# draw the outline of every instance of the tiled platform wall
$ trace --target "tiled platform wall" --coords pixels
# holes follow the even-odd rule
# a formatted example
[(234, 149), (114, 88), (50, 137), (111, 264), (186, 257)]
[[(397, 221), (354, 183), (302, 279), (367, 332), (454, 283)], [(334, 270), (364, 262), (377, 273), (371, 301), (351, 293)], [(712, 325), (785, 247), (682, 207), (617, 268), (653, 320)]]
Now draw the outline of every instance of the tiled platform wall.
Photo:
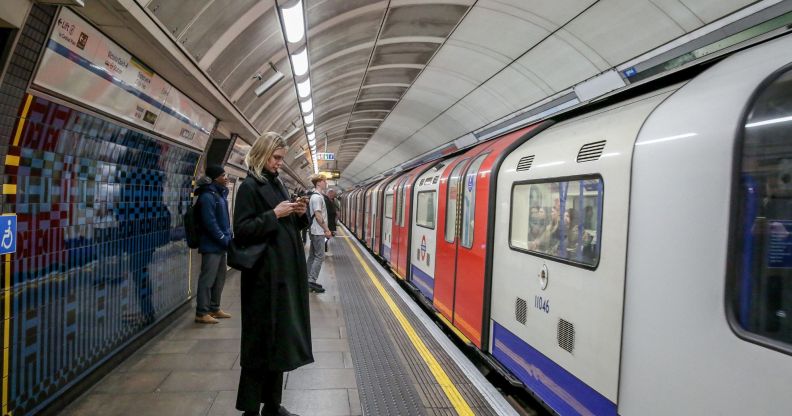
[(32, 414), (158, 320), (189, 299), (189, 250), (184, 241), (181, 215), (190, 202), (192, 176), (201, 154), (167, 143), (153, 136), (52, 101), (39, 94), (26, 95), (24, 85), (29, 80), (54, 10), (48, 7), (35, 6), (10, 62), (15, 74), (5, 77), (0, 88), (0, 145), (3, 169), (3, 212), (18, 214), (17, 253), (2, 258), (2, 290), (4, 351), (3, 408), (15, 415)]

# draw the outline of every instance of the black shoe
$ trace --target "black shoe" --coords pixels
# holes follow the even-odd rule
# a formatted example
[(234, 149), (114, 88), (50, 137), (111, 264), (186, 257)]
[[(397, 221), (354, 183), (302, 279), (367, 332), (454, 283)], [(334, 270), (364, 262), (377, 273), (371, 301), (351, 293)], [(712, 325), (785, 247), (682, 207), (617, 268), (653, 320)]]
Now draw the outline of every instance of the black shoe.
[(271, 413), (267, 411), (266, 406), (262, 411), (262, 416), (300, 416), (296, 414), (289, 412), (285, 407), (281, 406), (280, 406), (277, 412)]
[(326, 291), (323, 287), (322, 285), (313, 282), (308, 282), (309, 287), (309, 291), (311, 292), (318, 293), (323, 293)]

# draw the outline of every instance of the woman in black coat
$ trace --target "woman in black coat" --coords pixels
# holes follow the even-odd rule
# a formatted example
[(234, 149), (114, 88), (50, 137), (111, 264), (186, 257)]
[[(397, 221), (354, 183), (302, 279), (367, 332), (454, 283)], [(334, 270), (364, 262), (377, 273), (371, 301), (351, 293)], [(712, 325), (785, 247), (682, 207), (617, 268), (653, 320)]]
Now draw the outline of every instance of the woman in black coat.
[(252, 269), (243, 271), (241, 277), (242, 332), (241, 337), (241, 371), (236, 408), (248, 415), (258, 415), (260, 404), (264, 404), (261, 415), (291, 415), (281, 405), (283, 373), (313, 362), (310, 329), (307, 274), (304, 250), (298, 231), (309, 225), (305, 202), (290, 202), (288, 193), (278, 176), (278, 171), (282, 165), (287, 151), (287, 144), (278, 134), (270, 132), (263, 135), (255, 142), (245, 159), (250, 172), (238, 190), (234, 213), (234, 240), (241, 244), (247, 245), (265, 242), (267, 247)]

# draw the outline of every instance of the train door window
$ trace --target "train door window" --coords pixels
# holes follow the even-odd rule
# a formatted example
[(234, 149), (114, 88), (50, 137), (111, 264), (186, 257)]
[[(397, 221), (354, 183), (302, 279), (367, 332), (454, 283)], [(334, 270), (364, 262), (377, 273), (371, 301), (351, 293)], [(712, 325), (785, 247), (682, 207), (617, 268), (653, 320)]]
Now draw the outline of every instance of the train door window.
[(733, 326), (738, 325), (746, 335), (758, 342), (792, 352), (792, 140), (792, 69), (774, 78), (756, 95), (747, 115), (741, 150), (736, 222), (731, 247), (731, 257), (737, 265), (731, 269), (729, 308)]
[(404, 185), (400, 184), (395, 190), (396, 204), (396, 225), (401, 226), (403, 220), (402, 216), (403, 208), (403, 193), (401, 192)]
[(461, 245), (466, 248), (472, 247), (474, 232), (475, 209), (476, 179), (481, 165), (488, 154), (480, 156), (473, 161), (469, 167), (465, 176), (465, 181), (463, 193), (464, 197), (463, 199), (461, 229)]
[(453, 169), (449, 178), (447, 192), (446, 216), (445, 227), (445, 238), (446, 242), (453, 243), (456, 237), (457, 199), (458, 200), (460, 176), (463, 168), (467, 159), (459, 162), (455, 168)]
[(405, 218), (407, 217), (405, 212), (407, 207), (405, 203), (407, 196), (407, 181), (404, 181), (406, 182), (402, 185), (400, 199), (401, 197), (402, 204), (402, 208), (399, 213), (400, 219), (400, 226), (402, 226), (406, 225)]
[(384, 200), (384, 214), (385, 218), (390, 219), (392, 219), (393, 213), (393, 194), (386, 194)]
[(603, 185), (601, 178), (596, 177), (569, 179), (515, 184), (512, 191), (512, 205), (510, 235), (510, 248), (552, 258), (565, 262), (592, 268), (597, 266), (599, 259), (599, 249), (601, 240)]
[(417, 198), (416, 217), (416, 225), (430, 229), (434, 229), (435, 225), (435, 217), (436, 191), (423, 191), (418, 193)]

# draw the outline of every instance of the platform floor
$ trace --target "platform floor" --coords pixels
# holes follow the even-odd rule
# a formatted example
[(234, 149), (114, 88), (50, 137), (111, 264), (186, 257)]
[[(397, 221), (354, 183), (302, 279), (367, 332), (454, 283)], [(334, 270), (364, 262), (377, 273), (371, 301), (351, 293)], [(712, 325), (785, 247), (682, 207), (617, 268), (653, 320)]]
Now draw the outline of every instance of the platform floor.
[[(299, 415), (473, 415), (518, 414), (511, 407), (425, 314), (360, 246), (343, 232), (331, 244), (330, 256), (325, 259), (319, 281), (328, 291), (323, 294), (312, 294), (310, 301), (313, 349), (316, 362), (286, 374), (283, 405)], [(239, 273), (229, 270), (221, 307), (234, 316), (214, 325), (193, 323), (194, 311), (188, 311), (64, 410), (65, 415), (240, 415), (234, 407), (239, 375), (240, 310), (239, 299)]]

